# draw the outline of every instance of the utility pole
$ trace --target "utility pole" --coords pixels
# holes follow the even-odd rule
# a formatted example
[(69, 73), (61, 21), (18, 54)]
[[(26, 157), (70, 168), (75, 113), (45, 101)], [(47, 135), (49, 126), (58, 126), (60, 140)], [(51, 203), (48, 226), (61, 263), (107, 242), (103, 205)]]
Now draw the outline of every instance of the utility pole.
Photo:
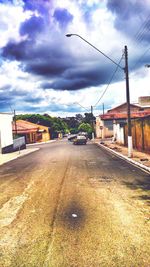
[(128, 66), (128, 50), (126, 45), (125, 48), (125, 67), (124, 71), (125, 69), (126, 83), (126, 91), (127, 107), (127, 116), (128, 132), (128, 157), (131, 158), (132, 156), (132, 148), (133, 150), (132, 139), (131, 124), (130, 107), (130, 98), (129, 87), (129, 83)]
[(93, 106), (91, 106), (91, 110), (92, 122), (92, 139), (94, 139), (94, 127), (93, 114)]
[[(118, 67), (125, 72), (126, 78), (126, 90), (127, 106), (128, 128), (128, 157), (132, 157), (132, 143), (131, 126), (130, 109), (130, 103), (129, 86), (128, 68), (128, 53), (127, 46), (125, 46), (125, 66), (123, 69), (121, 65), (117, 63), (104, 53), (100, 50), (85, 39), (81, 36), (77, 34), (66, 34), (66, 37), (76, 36), (80, 38), (85, 42), (96, 50), (108, 59)], [(148, 66), (149, 68), (149, 63)], [(91, 110), (92, 112), (92, 107)]]

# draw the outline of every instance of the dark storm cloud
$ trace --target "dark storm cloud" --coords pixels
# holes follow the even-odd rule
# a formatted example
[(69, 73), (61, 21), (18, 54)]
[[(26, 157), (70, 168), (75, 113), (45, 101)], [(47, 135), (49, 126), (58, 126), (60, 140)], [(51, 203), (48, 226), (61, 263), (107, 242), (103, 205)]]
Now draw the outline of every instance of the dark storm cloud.
[(7, 59), (14, 60), (14, 59), (23, 63), (24, 67), (23, 69), (31, 73), (33, 73), (37, 75), (49, 76), (50, 77), (55, 75), (60, 74), (72, 65), (71, 60), (72, 62), (72, 58), (68, 57), (67, 58), (68, 54), (62, 46), (59, 50), (56, 44), (56, 48), (53, 43), (51, 44), (43, 44), (37, 45), (32, 42), (34, 41), (27, 40), (22, 42), (18, 43), (11, 42), (7, 44), (7, 46), (3, 48), (2, 52), (2, 56)]
[[(142, 0), (134, 0), (136, 1), (131, 0), (125, 1), (127, 0), (120, 0), (122, 1), (114, 0), (107, 0), (107, 6), (109, 10), (116, 15), (115, 22), (115, 26), (117, 30), (122, 31), (129, 35), (130, 37), (135, 39), (138, 42), (142, 40), (142, 41), (149, 42), (150, 40), (150, 1), (149, 4)], [(138, 32), (138, 37), (137, 35)]]
[[(111, 66), (107, 66), (103, 67), (100, 65), (95, 65), (89, 69), (82, 67), (84, 68), (77, 68), (70, 70), (70, 69), (63, 73), (61, 77), (57, 79), (52, 82), (44, 82), (41, 86), (42, 88), (47, 89), (54, 88), (52, 89), (59, 90), (78, 90), (93, 86), (96, 86), (108, 83), (112, 74), (114, 70)], [(115, 78), (114, 77), (114, 81), (122, 79), (122, 73), (118, 72)]]
[(66, 68), (67, 67), (65, 61), (60, 62), (60, 64), (57, 63), (55, 59), (52, 59), (51, 62), (43, 62), (36, 64), (36, 62), (34, 63), (30, 62), (32, 63), (26, 65), (25, 70), (36, 75), (39, 75), (45, 77), (54, 77), (54, 76), (62, 74), (63, 72)]
[(50, 7), (52, 5), (53, 1), (51, 0), (23, 0), (24, 5), (24, 9), (26, 10), (37, 11), (41, 14), (45, 14), (44, 15), (48, 14), (48, 7)]
[(53, 17), (54, 17), (57, 22), (58, 22), (61, 27), (66, 27), (73, 19), (73, 15), (69, 13), (67, 9), (66, 9), (59, 8), (55, 9)]
[(43, 31), (45, 26), (45, 24), (43, 18), (34, 16), (31, 17), (31, 18), (27, 20), (23, 23), (21, 25), (20, 30), (20, 34), (22, 35), (26, 35), (26, 34), (31, 38), (35, 37), (36, 35), (37, 34)]
[[(2, 53), (1, 54), (4, 59), (6, 59), (22, 61), (29, 59), (31, 56), (30, 51), (29, 53), (30, 49), (31, 42), (27, 41), (23, 41), (19, 43), (16, 43), (12, 41), (11, 41), (2, 49)], [(29, 51), (28, 49), (29, 47)]]
[[(38, 76), (46, 81), (40, 86), (45, 89), (66, 90), (77, 90), (93, 86), (96, 86), (107, 83), (114, 70), (114, 66), (111, 64), (106, 64), (105, 60), (99, 63), (96, 61), (89, 61), (85, 58), (83, 62), (82, 59), (75, 59), (73, 55), (69, 53), (65, 46), (61, 46), (58, 50), (58, 46), (53, 44), (32, 45), (32, 43), (29, 39), (20, 43), (10, 43), (4, 48), (2, 54), (4, 58), (15, 59), (22, 63), (22, 70), (23, 70)], [(120, 73), (117, 77), (118, 81), (120, 78)]]
[[(53, 19), (58, 22), (58, 25), (62, 28), (60, 34), (55, 27), (55, 24), (48, 23), (49, 27), (47, 30), (47, 21), (49, 14), (49, 9), (52, 4), (52, 1), (43, 1), (45, 0), (31, 1), (24, 1), (24, 9), (40, 12), (41, 16), (36, 16), (34, 15), (25, 21), (20, 26), (20, 32), (21, 36), (27, 36), (28, 38), (20, 42), (10, 41), (2, 50), (3, 59), (16, 60), (20, 62), (22, 70), (34, 75), (38, 76), (44, 89), (65, 90), (78, 90), (93, 86), (103, 85), (107, 83), (114, 69), (112, 65), (108, 63), (108, 65), (97, 59), (91, 60), (81, 56), (78, 58), (75, 53), (69, 51), (70, 44), (66, 38), (61, 36), (65, 36), (64, 28), (72, 21), (73, 17), (67, 9), (62, 9), (58, 8), (53, 11)], [(85, 7), (85, 13), (90, 12), (89, 7)], [(42, 33), (46, 41), (41, 41), (41, 33)], [(120, 76), (118, 75), (117, 79), (120, 80)], [(43, 84), (41, 80), (45, 82)]]

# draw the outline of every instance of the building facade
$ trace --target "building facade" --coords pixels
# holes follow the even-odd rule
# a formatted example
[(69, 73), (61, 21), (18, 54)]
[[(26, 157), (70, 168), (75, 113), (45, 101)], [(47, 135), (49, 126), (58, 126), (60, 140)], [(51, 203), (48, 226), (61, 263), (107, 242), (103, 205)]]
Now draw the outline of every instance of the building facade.
[(13, 140), (12, 125), (13, 115), (9, 113), (0, 113), (0, 153), (4, 153), (11, 152), (13, 149)]
[(18, 136), (24, 136), (27, 144), (32, 143), (41, 142), (45, 142), (49, 140), (50, 140), (50, 134), (49, 127), (44, 126), (32, 123), (27, 121), (21, 120), (17, 120), (16, 123), (17, 124), (13, 123), (13, 134), (17, 135)]
[[(99, 138), (105, 138), (112, 137), (116, 138), (120, 141), (118, 142), (124, 143), (123, 136), (123, 126), (127, 121), (127, 103), (124, 103), (120, 105), (109, 110), (104, 114), (103, 115), (99, 115), (96, 119), (96, 137)], [(130, 104), (130, 113), (132, 118), (140, 118), (141, 116), (145, 116), (150, 114), (150, 97), (140, 97), (138, 101), (140, 102), (137, 104)]]

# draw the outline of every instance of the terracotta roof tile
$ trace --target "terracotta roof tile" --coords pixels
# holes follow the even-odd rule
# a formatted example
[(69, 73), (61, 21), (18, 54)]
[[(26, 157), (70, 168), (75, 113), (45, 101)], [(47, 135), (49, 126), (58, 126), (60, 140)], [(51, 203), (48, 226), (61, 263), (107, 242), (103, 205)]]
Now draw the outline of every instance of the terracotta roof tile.
[[(17, 132), (19, 133), (23, 133), (36, 132), (38, 129), (38, 125), (36, 125), (32, 123), (22, 120), (17, 120), (16, 122), (17, 128)], [(12, 125), (13, 131), (15, 131), (15, 125), (14, 121)]]
[[(112, 114), (107, 113), (103, 115), (99, 115), (102, 120), (108, 120), (117, 119), (115, 120), (120, 119), (127, 119), (127, 113), (110, 113)], [(141, 118), (146, 117), (150, 115), (150, 110), (146, 111), (142, 111), (134, 112), (131, 113), (131, 117), (132, 119), (135, 118)]]

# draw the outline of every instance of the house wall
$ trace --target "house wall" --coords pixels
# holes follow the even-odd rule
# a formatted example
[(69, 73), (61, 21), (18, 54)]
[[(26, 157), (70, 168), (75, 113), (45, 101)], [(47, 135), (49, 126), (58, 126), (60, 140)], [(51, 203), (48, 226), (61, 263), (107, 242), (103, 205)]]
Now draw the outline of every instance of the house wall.
[[(117, 113), (127, 113), (127, 104), (126, 104), (119, 106), (110, 110), (109, 109), (107, 113), (109, 114), (114, 113), (112, 114)], [(130, 107), (130, 111), (132, 112), (136, 112), (140, 110), (140, 107), (136, 106), (135, 106), (131, 104)]]
[(99, 116), (97, 117), (96, 118), (96, 128), (95, 126), (96, 132), (96, 137), (98, 138), (102, 138), (102, 131), (100, 130), (100, 126), (104, 127), (103, 126), (103, 122), (100, 118)]
[[(32, 123), (27, 121), (19, 120), (17, 122), (17, 135), (20, 136), (24, 136), (27, 144), (32, 143), (41, 142), (45, 142), (49, 140), (50, 140), (50, 138), (49, 127), (44, 126)], [(15, 133), (15, 130), (12, 131)]]
[(49, 132), (43, 132), (42, 135), (42, 141), (45, 142), (50, 140), (50, 136)]
[(149, 105), (150, 107), (150, 96), (141, 96), (143, 97), (139, 97), (138, 100), (139, 105), (144, 106), (145, 106)]
[(0, 116), (0, 153), (3, 153), (8, 151), (9, 152), (13, 146), (13, 141), (12, 124), (12, 116), (11, 114), (7, 114), (1, 113)]
[[(132, 119), (132, 130), (133, 148), (134, 148), (140, 151), (143, 151), (147, 153), (150, 153), (150, 117), (146, 117), (148, 118), (143, 118), (134, 120), (134, 122)], [(127, 124), (125, 127), (125, 138), (127, 138)]]
[(51, 138), (49, 130), (49, 128), (45, 126), (38, 125), (38, 129), (44, 131), (42, 132), (41, 133), (41, 139), (37, 140), (39, 142), (45, 142), (50, 140)]
[(124, 127), (122, 127), (121, 128), (120, 123), (114, 123), (113, 126), (113, 135), (117, 143), (122, 144), (123, 146), (124, 142)]
[(104, 134), (103, 138), (108, 138), (113, 137), (113, 120), (107, 120), (103, 121), (104, 123), (103, 136)]
[[(96, 116), (96, 137), (99, 138), (103, 138), (101, 139), (112, 137), (113, 135), (113, 121), (111, 120), (100, 120), (102, 119), (98, 116), (97, 118)], [(103, 127), (101, 130), (100, 127)]]

